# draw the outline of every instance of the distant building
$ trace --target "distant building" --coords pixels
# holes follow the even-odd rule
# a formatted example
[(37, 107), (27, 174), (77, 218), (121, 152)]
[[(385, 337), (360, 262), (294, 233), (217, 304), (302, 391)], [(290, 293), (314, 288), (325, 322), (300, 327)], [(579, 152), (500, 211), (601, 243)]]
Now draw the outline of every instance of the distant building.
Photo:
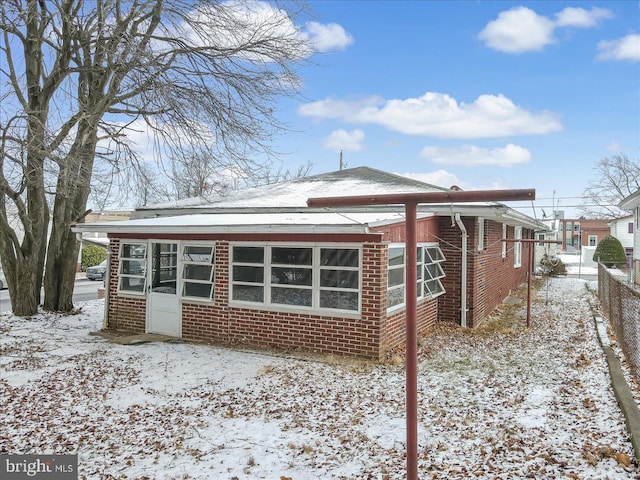
[(560, 219), (559, 240), (562, 241), (562, 250), (581, 250), (583, 246), (591, 247), (595, 247), (602, 239), (610, 234), (610, 228), (608, 224), (609, 221), (604, 219), (590, 219), (581, 218), (577, 219)]

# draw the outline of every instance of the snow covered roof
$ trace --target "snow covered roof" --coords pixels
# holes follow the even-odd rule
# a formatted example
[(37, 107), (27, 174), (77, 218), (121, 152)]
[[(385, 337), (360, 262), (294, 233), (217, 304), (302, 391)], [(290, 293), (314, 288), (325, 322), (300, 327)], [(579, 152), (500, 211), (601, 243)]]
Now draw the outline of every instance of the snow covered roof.
[(192, 213), (197, 210), (218, 211), (229, 209), (302, 208), (307, 209), (307, 199), (311, 197), (327, 197), (348, 194), (352, 195), (424, 192), (448, 191), (448, 189), (367, 167), (358, 167), (294, 179), (279, 183), (248, 188), (234, 191), (225, 196), (199, 197), (177, 200), (173, 202), (141, 207), (134, 213), (134, 218), (148, 217), (159, 214), (176, 214), (169, 211), (181, 210), (185, 213)]
[[(139, 232), (173, 234), (196, 233), (255, 233), (259, 229), (259, 233), (369, 233), (369, 228), (404, 221), (403, 212), (320, 212), (298, 213), (246, 213), (198, 214), (139, 219), (98, 224), (79, 224), (73, 227), (74, 232), (141, 233)], [(429, 215), (421, 214), (421, 218)]]
[[(401, 176), (366, 167), (357, 167), (283, 182), (235, 191), (224, 197), (193, 198), (138, 208), (130, 221), (87, 224), (79, 224), (74, 227), (75, 232), (107, 232), (220, 233), (292, 233), (322, 232), (341, 233), (353, 232), (364, 233), (372, 226), (402, 222), (404, 218), (404, 207), (395, 205), (331, 208), (311, 208), (306, 205), (309, 198), (355, 195), (439, 192), (447, 192), (451, 190)], [(548, 230), (545, 225), (498, 202), (474, 202), (470, 203), (418, 205), (420, 216), (448, 216), (458, 212), (463, 216), (481, 217), (537, 230)]]

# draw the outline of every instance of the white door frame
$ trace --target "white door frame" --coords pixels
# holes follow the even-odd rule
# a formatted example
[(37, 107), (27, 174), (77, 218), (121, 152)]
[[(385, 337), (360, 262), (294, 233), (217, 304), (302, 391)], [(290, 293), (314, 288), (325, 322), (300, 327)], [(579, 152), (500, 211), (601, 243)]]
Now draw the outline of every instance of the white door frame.
[[(146, 332), (178, 337), (181, 337), (182, 328), (180, 293), (181, 289), (180, 268), (180, 241), (174, 240), (150, 239), (148, 244), (147, 267), (147, 294), (146, 317)], [(175, 282), (165, 281), (165, 285), (156, 285), (155, 290), (153, 285), (154, 265), (154, 244), (169, 245), (175, 245), (175, 264), (167, 267), (175, 267)], [(169, 257), (174, 252), (168, 251)]]

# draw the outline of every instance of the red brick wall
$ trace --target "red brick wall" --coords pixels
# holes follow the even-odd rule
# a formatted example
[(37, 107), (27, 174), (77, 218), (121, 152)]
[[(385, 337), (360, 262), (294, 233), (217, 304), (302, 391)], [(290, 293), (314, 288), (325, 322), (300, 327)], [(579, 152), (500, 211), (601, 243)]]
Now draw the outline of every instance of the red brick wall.
[[(528, 249), (533, 247), (529, 244), (522, 244), (521, 267), (514, 268), (514, 243), (507, 243), (507, 255), (502, 259), (502, 223), (487, 221), (487, 239), (484, 251), (478, 251), (478, 231), (476, 217), (463, 217), (462, 220), (468, 232), (467, 283), (467, 326), (472, 328), (478, 325), (515, 289), (526, 280), (528, 257)], [(445, 295), (439, 297), (439, 319), (460, 324), (461, 290), (461, 233), (457, 225), (452, 228), (450, 220), (442, 218), (440, 225), (441, 237), (443, 241), (440, 245), (446, 258), (443, 266), (446, 276), (442, 282), (446, 291)], [(514, 238), (514, 227), (507, 226), (507, 238)], [(530, 231), (523, 229), (523, 238), (530, 238)]]
[[(230, 250), (228, 242), (217, 240), (215, 250), (214, 304), (182, 300), (182, 336), (185, 340), (232, 344), (242, 344), (352, 355), (379, 358), (389, 349), (403, 342), (405, 334), (405, 318), (404, 309), (386, 317), (387, 263), (387, 243), (364, 243), (363, 248), (361, 316), (357, 318), (300, 313), (277, 312), (229, 306), (229, 256)], [(112, 237), (109, 295), (109, 327), (135, 332), (145, 332), (146, 298), (117, 295), (117, 277), (119, 240)], [(437, 316), (438, 300), (422, 301), (418, 306), (418, 329), (422, 330), (435, 323)]]
[(380, 323), (384, 311), (379, 298), (386, 298), (386, 246), (382, 244), (365, 244), (363, 248), (362, 288), (362, 318), (348, 318), (314, 314), (277, 312), (228, 306), (229, 280), (229, 246), (227, 242), (217, 242), (216, 249), (215, 297), (213, 306), (182, 301), (183, 338), (190, 340), (204, 340), (223, 343), (255, 345), (282, 348), (297, 348), (309, 351), (345, 354), (378, 358), (380, 354)]

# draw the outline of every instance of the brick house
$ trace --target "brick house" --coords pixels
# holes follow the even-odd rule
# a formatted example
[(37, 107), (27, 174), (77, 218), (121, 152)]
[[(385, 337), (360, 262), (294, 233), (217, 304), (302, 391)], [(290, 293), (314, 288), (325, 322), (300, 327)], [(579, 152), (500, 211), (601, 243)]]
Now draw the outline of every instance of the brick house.
[(582, 218), (578, 219), (560, 219), (560, 239), (562, 242), (562, 249), (565, 250), (570, 246), (577, 250), (581, 250), (581, 247), (595, 247), (602, 239), (610, 234), (609, 220), (603, 219), (589, 219)]
[[(129, 221), (73, 226), (76, 232), (97, 231), (109, 234), (109, 270), (104, 323), (108, 328), (140, 333), (159, 333), (196, 341), (276, 347), (378, 358), (404, 340), (405, 316), (404, 293), (404, 225), (402, 208), (395, 206), (358, 207), (323, 209), (306, 207), (306, 198), (349, 194), (449, 191), (432, 185), (365, 167), (359, 167), (238, 191), (223, 198), (193, 199), (138, 209)], [(530, 238), (544, 225), (496, 201), (467, 204), (419, 205), (418, 216), (418, 331), (422, 331), (442, 320), (473, 327), (482, 322), (496, 306), (526, 279), (529, 244), (501, 242), (502, 238)]]

